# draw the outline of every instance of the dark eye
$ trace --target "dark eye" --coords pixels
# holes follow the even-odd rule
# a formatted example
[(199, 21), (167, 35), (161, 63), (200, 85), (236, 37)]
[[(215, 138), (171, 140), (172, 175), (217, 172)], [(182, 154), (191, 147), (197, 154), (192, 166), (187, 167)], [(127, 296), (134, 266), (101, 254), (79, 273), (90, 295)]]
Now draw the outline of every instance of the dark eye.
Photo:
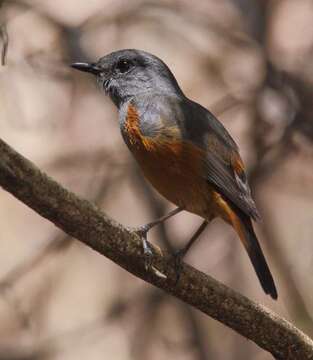
[(130, 61), (126, 60), (120, 60), (117, 65), (116, 67), (120, 73), (124, 73), (128, 71), (133, 65)]

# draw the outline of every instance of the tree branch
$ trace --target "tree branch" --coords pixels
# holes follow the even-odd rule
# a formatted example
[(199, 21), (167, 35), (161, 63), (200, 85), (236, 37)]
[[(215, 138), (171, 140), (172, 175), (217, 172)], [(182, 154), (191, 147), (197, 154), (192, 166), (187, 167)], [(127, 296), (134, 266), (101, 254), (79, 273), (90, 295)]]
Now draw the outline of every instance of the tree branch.
[(0, 184), (3, 188), (68, 234), (84, 243), (136, 276), (162, 289), (166, 292), (191, 305), (253, 341), (264, 349), (272, 353), (275, 358), (283, 360), (300, 360), (313, 359), (313, 341), (291, 324), (285, 320), (264, 307), (253, 302), (210, 277), (188, 265), (183, 263), (181, 277), (179, 283), (175, 284), (175, 271), (174, 264), (168, 260), (168, 256), (156, 252), (153, 261), (154, 265), (161, 273), (166, 274), (167, 278), (158, 277), (153, 271), (145, 271), (140, 238), (133, 232), (107, 216), (94, 205), (70, 192), (42, 172), (33, 164), (0, 140)]

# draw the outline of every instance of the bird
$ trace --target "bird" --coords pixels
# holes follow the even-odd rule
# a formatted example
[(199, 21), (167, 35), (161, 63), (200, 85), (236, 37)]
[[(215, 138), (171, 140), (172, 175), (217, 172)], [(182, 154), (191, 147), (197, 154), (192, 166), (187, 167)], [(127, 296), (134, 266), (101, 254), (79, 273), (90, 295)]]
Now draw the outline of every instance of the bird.
[(122, 49), (105, 55), (95, 62), (76, 62), (71, 65), (74, 69), (93, 74), (99, 86), (111, 99), (118, 109), (120, 130), (124, 141), (133, 155), (148, 182), (165, 198), (178, 207), (168, 214), (156, 220), (136, 228), (142, 239), (143, 251), (147, 258), (152, 255), (153, 251), (147, 240), (147, 234), (150, 229), (182, 211), (187, 211), (203, 218), (202, 224), (179, 254), (182, 258), (211, 221), (216, 218), (220, 218), (233, 227), (247, 252), (264, 292), (277, 300), (277, 291), (272, 275), (254, 230), (252, 221), (258, 221), (260, 217), (250, 190), (244, 164), (240, 156), (238, 146), (223, 125), (209, 110), (190, 99), (184, 94), (171, 70), (159, 57), (144, 51), (135, 49)]

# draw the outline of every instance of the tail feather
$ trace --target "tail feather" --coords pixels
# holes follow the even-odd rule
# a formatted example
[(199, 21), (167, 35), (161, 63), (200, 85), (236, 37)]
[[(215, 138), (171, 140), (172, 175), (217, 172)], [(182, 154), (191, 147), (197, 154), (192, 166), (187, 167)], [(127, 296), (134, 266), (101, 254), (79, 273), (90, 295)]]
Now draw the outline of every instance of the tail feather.
[(233, 224), (238, 233), (251, 261), (257, 276), (265, 293), (270, 295), (274, 299), (276, 300), (278, 296), (276, 287), (271, 273), (262, 250), (254, 231), (251, 220), (246, 214), (240, 213), (240, 215), (237, 215), (239, 220), (234, 224)]
[(262, 250), (256, 236), (252, 225), (251, 218), (234, 204), (226, 200), (223, 196), (216, 192), (214, 196), (215, 203), (218, 204), (220, 216), (227, 222), (231, 224), (238, 234), (246, 250), (251, 261), (257, 276), (265, 293), (270, 295), (274, 299), (276, 300), (278, 296), (275, 284)]

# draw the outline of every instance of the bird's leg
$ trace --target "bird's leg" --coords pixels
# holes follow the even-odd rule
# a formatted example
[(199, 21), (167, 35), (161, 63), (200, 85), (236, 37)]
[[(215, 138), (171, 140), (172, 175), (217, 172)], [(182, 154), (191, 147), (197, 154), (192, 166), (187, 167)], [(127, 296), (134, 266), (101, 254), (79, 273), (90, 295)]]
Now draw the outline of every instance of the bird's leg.
[(185, 256), (191, 247), (196, 241), (200, 236), (206, 228), (209, 223), (207, 220), (205, 220), (196, 231), (184, 247), (176, 251), (173, 255), (175, 263), (176, 270), (176, 274), (177, 278), (176, 279), (176, 283), (178, 282), (180, 277), (181, 265), (183, 257)]
[(141, 226), (135, 229), (134, 231), (141, 237), (142, 241), (143, 251), (146, 258), (146, 268), (147, 270), (150, 266), (151, 258), (153, 254), (153, 252), (150, 245), (148, 244), (147, 239), (147, 234), (151, 228), (162, 223), (171, 217), (175, 215), (184, 210), (183, 208), (178, 207), (167, 214), (167, 215), (163, 216), (156, 220)]

